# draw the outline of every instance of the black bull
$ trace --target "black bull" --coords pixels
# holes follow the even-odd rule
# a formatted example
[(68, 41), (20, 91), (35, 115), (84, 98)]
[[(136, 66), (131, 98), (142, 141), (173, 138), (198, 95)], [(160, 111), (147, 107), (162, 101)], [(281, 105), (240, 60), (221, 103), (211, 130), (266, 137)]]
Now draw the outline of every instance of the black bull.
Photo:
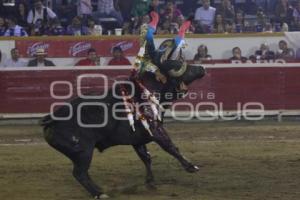
[[(132, 145), (137, 154), (146, 166), (146, 182), (148, 186), (153, 186), (154, 180), (151, 167), (151, 157), (147, 150), (146, 144), (153, 141), (157, 143), (160, 147), (173, 156), (178, 160), (187, 172), (196, 172), (198, 167), (190, 163), (178, 150), (169, 137), (161, 122), (156, 120), (149, 120), (150, 128), (153, 134), (153, 137), (145, 130), (140, 121), (135, 121), (135, 133), (131, 128), (128, 120), (118, 120), (113, 117), (112, 112), (113, 105), (122, 102), (122, 99), (114, 98), (111, 89), (106, 98), (100, 99), (85, 99), (77, 98), (71, 101), (73, 116), (68, 120), (56, 120), (51, 118), (51, 115), (48, 115), (43, 119), (44, 133), (45, 138), (48, 144), (68, 157), (73, 163), (73, 175), (76, 179), (93, 197), (100, 198), (105, 196), (101, 188), (94, 183), (89, 176), (88, 172), (92, 158), (94, 148), (96, 148), (101, 152), (107, 148), (117, 145)], [(83, 103), (104, 103), (107, 107), (108, 112), (106, 113), (108, 122), (104, 127), (98, 127), (91, 128), (83, 127), (78, 124), (77, 108)], [(95, 105), (81, 107), (81, 119), (83, 124), (102, 124), (105, 111), (103, 107)], [(178, 93), (174, 86), (174, 80), (171, 79), (165, 84), (158, 83), (153, 76), (148, 74), (148, 79), (144, 78), (145, 84), (155, 92), (159, 92), (162, 96), (167, 92)], [(205, 72), (201, 66), (188, 66), (186, 73), (181, 78), (179, 82), (183, 81), (188, 84), (203, 76)], [(69, 115), (69, 107), (63, 106), (53, 113), (57, 117), (64, 117)], [(136, 92), (134, 97), (139, 99), (140, 92)]]

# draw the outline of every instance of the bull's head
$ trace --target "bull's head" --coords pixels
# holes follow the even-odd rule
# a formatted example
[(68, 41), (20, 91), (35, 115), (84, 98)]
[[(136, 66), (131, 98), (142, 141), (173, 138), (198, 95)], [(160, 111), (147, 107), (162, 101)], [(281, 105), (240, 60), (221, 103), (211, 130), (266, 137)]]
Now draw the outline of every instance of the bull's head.
[(177, 60), (168, 60), (163, 62), (161, 66), (161, 70), (168, 78), (170, 80), (179, 86), (180, 84), (185, 83), (183, 84), (188, 85), (190, 84), (194, 81), (201, 78), (205, 75), (205, 70), (202, 66), (198, 65), (189, 65), (185, 62)]

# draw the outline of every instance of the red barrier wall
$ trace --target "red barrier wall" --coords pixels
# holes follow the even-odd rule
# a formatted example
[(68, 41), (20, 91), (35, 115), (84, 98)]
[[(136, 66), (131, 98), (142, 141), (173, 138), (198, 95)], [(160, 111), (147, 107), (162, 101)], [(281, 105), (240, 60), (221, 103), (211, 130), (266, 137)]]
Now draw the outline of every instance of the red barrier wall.
[[(190, 86), (190, 91), (195, 95), (186, 97), (184, 101), (192, 102), (195, 105), (200, 102), (213, 102), (219, 105), (223, 103), (224, 110), (236, 110), (238, 103), (244, 104), (248, 102), (258, 102), (263, 104), (266, 110), (279, 110), (283, 109), (292, 110), (300, 109), (300, 63), (293, 66), (289, 63), (289, 67), (251, 67), (246, 65), (242, 67), (220, 68), (217, 65), (212, 68), (207, 68), (207, 75), (201, 80), (197, 81)], [(99, 68), (86, 68), (70, 69), (64, 68), (40, 69), (38, 70), (24, 70), (10, 71), (6, 70), (0, 71), (0, 113), (44, 113), (49, 112), (51, 103), (65, 100), (56, 100), (50, 97), (50, 86), (53, 81), (69, 81), (72, 85), (73, 96), (77, 95), (76, 89), (77, 85), (76, 80), (79, 75), (86, 74), (104, 74), (109, 76), (109, 85), (111, 85), (114, 78), (130, 74), (129, 69), (120, 69), (116, 70)], [(97, 91), (103, 90), (103, 82), (99, 79), (88, 78), (90, 79), (83, 79), (82, 91), (88, 91), (92, 90)], [(57, 95), (67, 95), (69, 90), (68, 85), (56, 85), (53, 92)]]

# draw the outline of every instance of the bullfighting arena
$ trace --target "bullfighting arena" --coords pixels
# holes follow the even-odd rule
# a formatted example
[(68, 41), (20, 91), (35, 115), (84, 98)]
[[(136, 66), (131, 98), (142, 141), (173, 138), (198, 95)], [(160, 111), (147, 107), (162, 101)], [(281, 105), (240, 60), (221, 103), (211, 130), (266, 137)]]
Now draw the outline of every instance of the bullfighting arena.
[[(95, 150), (91, 170), (91, 175), (98, 184), (102, 186), (112, 199), (121, 200), (175, 200), (236, 200), (240, 199), (247, 200), (298, 200), (300, 196), (300, 128), (298, 122), (280, 122), (267, 121), (263, 122), (245, 122), (179, 123), (170, 122), (166, 124), (172, 138), (176, 144), (184, 154), (200, 167), (200, 172), (193, 174), (188, 174), (181, 167), (178, 162), (153, 143), (148, 146), (153, 158), (153, 170), (155, 177), (157, 189), (155, 190), (146, 188), (144, 184), (145, 169), (142, 163), (130, 146), (119, 146), (111, 148), (102, 153)], [(41, 127), (35, 125), (1, 125), (0, 130), (0, 200), (46, 200), (89, 199), (87, 192), (75, 181), (71, 174), (72, 170), (71, 162), (64, 156), (48, 146), (43, 140)]]
[[(187, 46), (180, 56), (187, 60), (183, 63), (176, 61), (176, 69), (166, 69), (165, 74), (169, 81), (163, 85), (162, 73), (147, 73), (153, 78), (141, 79), (146, 83), (152, 81), (153, 86), (161, 85), (160, 93), (166, 97), (169, 91), (184, 98), (173, 102), (171, 110), (179, 115), (173, 116), (166, 112), (165, 126), (169, 135), (184, 156), (182, 157), (159, 126), (154, 130), (161, 134), (152, 135), (156, 142), (147, 145), (152, 157), (153, 172), (155, 180), (155, 188), (150, 188), (145, 183), (145, 166), (131, 146), (115, 146), (100, 153), (95, 148), (89, 175), (112, 200), (300, 200), (300, 194), (300, 70), (300, 34), (288, 33), (220, 34), (189, 35), (186, 39)], [(110, 97), (116, 82), (133, 75), (133, 65), (107, 65), (112, 57), (112, 50), (116, 48), (122, 51), (132, 64), (145, 64), (135, 59), (140, 51), (140, 38), (136, 35), (111, 35), (107, 36), (71, 36), (12, 38), (0, 39), (0, 48), (3, 60), (10, 59), (12, 50), (17, 50), (26, 63), (33, 63), (34, 67), (18, 67), (8, 66), (0, 68), (0, 200), (85, 200), (103, 196), (89, 179), (83, 165), (89, 165), (90, 157), (93, 145), (135, 144), (143, 154), (145, 162), (149, 161), (147, 153), (140, 141), (147, 141), (138, 135), (130, 136), (133, 120), (130, 116), (133, 112), (126, 106), (144, 102), (142, 95), (148, 93), (146, 100), (150, 103), (152, 116), (147, 119), (136, 109), (138, 125), (143, 123), (143, 131), (151, 134), (149, 123), (162, 125), (154, 121), (160, 107), (152, 94), (135, 78), (132, 92), (136, 89), (139, 102), (134, 104), (124, 91), (124, 82), (119, 86), (122, 98)], [(61, 151), (73, 155), (77, 153), (80, 161), (88, 161), (77, 164), (72, 176), (73, 165), (67, 157), (48, 145), (44, 139), (42, 127), (34, 123), (20, 123), (19, 119), (31, 122), (55, 111), (61, 105), (65, 115), (57, 115), (55, 121), (67, 121), (63, 127), (53, 123), (61, 134), (56, 133), (57, 139), (49, 138), (55, 134), (48, 131), (47, 141)], [(268, 43), (271, 50), (279, 51), (278, 43), (283, 40), (299, 54), (299, 59), (284, 59), (264, 60), (258, 54), (253, 61), (253, 54)], [(97, 106), (112, 111), (112, 106), (122, 101), (126, 110), (126, 126), (122, 126), (109, 118), (110, 114), (103, 114), (99, 108), (93, 109), (88, 106)], [(90, 132), (89, 123), (98, 125), (98, 117), (108, 119), (107, 129), (111, 132)], [(200, 62), (193, 59), (201, 44), (206, 45), (212, 58)], [(155, 38), (156, 47), (174, 35), (163, 35)], [(75, 135), (76, 124), (82, 123), (86, 134)], [(237, 46), (243, 52), (237, 60), (231, 58)], [(199, 165), (198, 173), (188, 174), (174, 157), (181, 161), (187, 170), (194, 173)], [(70, 100), (80, 96), (80, 101), (70, 104)], [(96, 91), (97, 98), (88, 94)], [(187, 115), (184, 122), (177, 119)], [(78, 65), (81, 61), (93, 63)], [(50, 120), (45, 120), (45, 124), (51, 126)], [(33, 59), (50, 59), (39, 62)], [(129, 137), (123, 137), (123, 129)], [(182, 96), (182, 90), (189, 92)], [(177, 98), (170, 97), (171, 102)], [(88, 188), (84, 189), (79, 182)], [(250, 59), (244, 60), (242, 55)]]

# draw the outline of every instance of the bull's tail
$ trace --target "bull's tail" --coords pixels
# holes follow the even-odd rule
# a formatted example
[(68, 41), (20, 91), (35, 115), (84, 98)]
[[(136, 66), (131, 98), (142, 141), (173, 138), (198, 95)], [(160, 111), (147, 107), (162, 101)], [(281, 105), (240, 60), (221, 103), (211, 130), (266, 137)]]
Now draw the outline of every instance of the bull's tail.
[(47, 143), (50, 145), (53, 143), (53, 129), (49, 126), (51, 126), (52, 123), (53, 125), (54, 120), (52, 119), (50, 115), (47, 115), (45, 116), (39, 121), (39, 125), (43, 127), (43, 135)]

